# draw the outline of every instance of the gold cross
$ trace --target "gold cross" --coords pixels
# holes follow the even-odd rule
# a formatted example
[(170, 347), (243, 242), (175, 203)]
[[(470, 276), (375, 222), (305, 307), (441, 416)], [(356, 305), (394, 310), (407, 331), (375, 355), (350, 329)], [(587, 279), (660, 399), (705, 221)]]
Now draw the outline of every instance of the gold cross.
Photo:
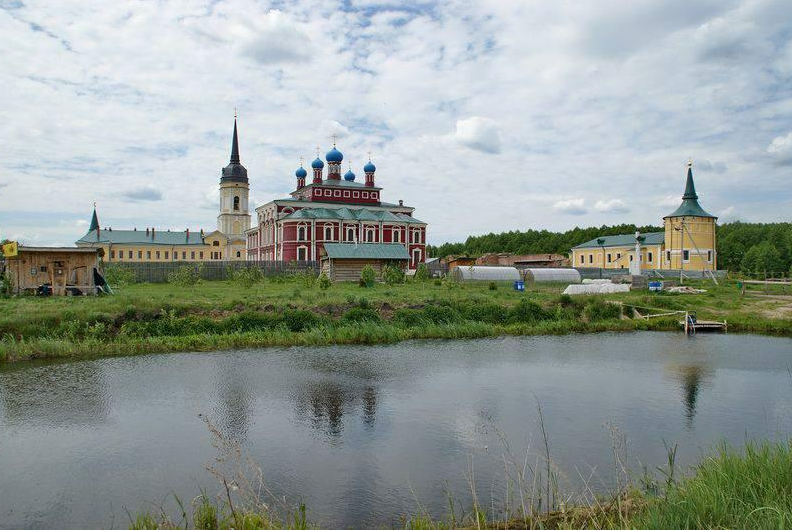
[(321, 149), (320, 146), (317, 146), (316, 148), (317, 158), (320, 158), (320, 153)]
[(304, 158), (302, 157), (300, 157), (300, 166), (301, 168), (304, 164)]
[(237, 107), (235, 107), (234, 110), (234, 118), (237, 119), (238, 115), (237, 111)]
[(368, 154), (369, 163), (371, 160), (371, 152), (369, 149)]
[(331, 135), (333, 142), (333, 147), (336, 147), (337, 136), (338, 135), (334, 134), (332, 135)]

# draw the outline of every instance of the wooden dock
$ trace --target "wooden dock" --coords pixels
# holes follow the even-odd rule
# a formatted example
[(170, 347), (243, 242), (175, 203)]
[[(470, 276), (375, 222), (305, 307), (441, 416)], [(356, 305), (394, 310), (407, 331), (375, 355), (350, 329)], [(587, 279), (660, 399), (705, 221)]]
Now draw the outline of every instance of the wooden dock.
[(683, 327), (686, 334), (694, 334), (700, 331), (727, 332), (727, 323), (725, 320), (721, 322), (720, 321), (698, 320), (693, 317), (688, 313), (685, 313), (685, 317), (684, 320), (679, 322), (682, 327)]

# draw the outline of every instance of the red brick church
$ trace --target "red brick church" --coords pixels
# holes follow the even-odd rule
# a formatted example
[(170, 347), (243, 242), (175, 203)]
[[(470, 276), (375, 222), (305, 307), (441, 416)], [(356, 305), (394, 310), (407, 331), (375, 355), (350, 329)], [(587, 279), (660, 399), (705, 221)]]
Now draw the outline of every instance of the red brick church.
[(247, 231), (247, 259), (252, 260), (297, 261), (322, 261), (323, 270), (329, 261), (331, 270), (335, 260), (339, 271), (341, 262), (362, 264), (368, 261), (380, 265), (390, 262), (414, 271), (426, 258), (426, 224), (412, 216), (415, 208), (404, 205), (401, 199), (397, 204), (381, 201), (382, 188), (375, 183), (376, 166), (370, 161), (363, 167), (364, 181), (360, 182), (350, 168), (342, 177), (341, 172), (342, 154), (335, 146), (326, 154), (327, 176), (324, 175), (325, 162), (318, 157), (311, 163), (312, 179), (308, 180), (308, 171), (301, 166), (295, 171), (296, 187), (289, 197), (274, 200), (256, 208), (257, 224)]

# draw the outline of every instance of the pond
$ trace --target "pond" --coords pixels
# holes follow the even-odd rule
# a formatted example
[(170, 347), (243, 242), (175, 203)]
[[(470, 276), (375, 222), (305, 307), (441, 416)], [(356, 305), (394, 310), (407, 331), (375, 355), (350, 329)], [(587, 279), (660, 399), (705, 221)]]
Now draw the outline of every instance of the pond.
[(697, 335), (645, 332), (637, 333), (504, 338), (456, 341), (419, 341), (380, 346), (348, 346), (151, 355), (83, 361), (15, 364), (0, 367), (0, 519), (4, 528), (65, 528), (127, 527), (129, 513), (160, 507), (177, 514), (173, 494), (188, 502), (204, 488), (212, 495), (220, 491), (217, 480), (205, 469), (218, 456), (205, 418), (261, 468), (268, 490), (294, 504), (305, 502), (310, 520), (332, 527), (398, 524), (400, 516), (424, 510), (439, 517), (448, 514), (448, 494), (464, 508), (471, 507), (471, 480), (481, 503), (503, 502), (505, 442), (516, 459), (545, 453), (538, 414), (540, 408), (552, 459), (566, 491), (580, 490), (584, 482), (601, 493), (612, 489), (618, 479), (614, 453), (633, 471), (666, 463), (666, 446), (678, 445), (677, 464), (689, 466), (722, 440), (741, 446), (749, 438), (784, 440), (792, 429), (792, 339), (745, 335)]

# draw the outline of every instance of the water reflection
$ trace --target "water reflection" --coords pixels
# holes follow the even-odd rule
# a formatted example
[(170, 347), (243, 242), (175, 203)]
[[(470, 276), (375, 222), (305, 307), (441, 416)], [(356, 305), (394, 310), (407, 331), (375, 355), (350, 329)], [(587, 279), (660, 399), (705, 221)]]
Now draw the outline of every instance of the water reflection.
[(692, 429), (702, 386), (706, 384), (712, 378), (713, 370), (708, 365), (690, 363), (692, 364), (675, 364), (668, 366), (668, 371), (672, 378), (677, 381), (682, 391), (682, 399), (684, 407), (685, 421), (687, 429)]
[(6, 422), (10, 424), (40, 424), (50, 426), (78, 426), (95, 425), (105, 422), (108, 414), (110, 398), (107, 390), (101, 362), (87, 362), (59, 363), (40, 367), (23, 369), (5, 366), (0, 373), (0, 397)]
[(377, 389), (371, 384), (359, 385), (352, 384), (348, 381), (321, 381), (310, 381), (301, 386), (293, 396), (294, 408), (298, 418), (308, 420), (313, 427), (331, 439), (336, 439), (341, 436), (344, 426), (344, 416), (353, 417), (360, 415), (363, 424), (369, 429), (374, 427), (377, 410)]
[(223, 435), (230, 439), (241, 443), (246, 440), (250, 425), (250, 418), (253, 411), (253, 382), (249, 372), (243, 364), (232, 362), (217, 362), (214, 368), (215, 378), (214, 382), (217, 398), (213, 412), (217, 427)]

